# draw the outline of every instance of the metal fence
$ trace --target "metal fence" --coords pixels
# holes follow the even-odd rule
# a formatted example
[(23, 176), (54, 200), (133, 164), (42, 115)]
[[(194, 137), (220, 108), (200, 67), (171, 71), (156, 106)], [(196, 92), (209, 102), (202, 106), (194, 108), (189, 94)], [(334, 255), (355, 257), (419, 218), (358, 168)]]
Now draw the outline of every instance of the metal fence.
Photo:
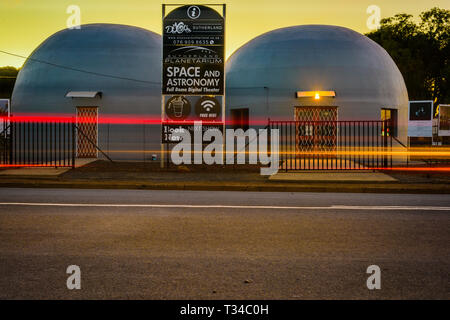
[(281, 170), (355, 170), (380, 169), (392, 167), (392, 132), (389, 121), (273, 121), (269, 120), (269, 129), (279, 129), (280, 141), (279, 152)]
[(75, 167), (76, 145), (75, 139), (76, 135), (76, 126), (72, 121), (62, 122), (39, 122), (25, 121), (21, 122), (11, 121), (0, 134), (0, 138), (2, 142), (0, 154), (0, 166), (7, 167), (33, 166), (44, 167)]
[(9, 161), (11, 154), (10, 150), (11, 146), (10, 132), (9, 125), (8, 117), (4, 115), (0, 118), (0, 165), (3, 164), (9, 163)]
[[(281, 170), (353, 170), (384, 169), (392, 167), (392, 132), (389, 121), (269, 121), (268, 126), (269, 130), (278, 129), (280, 134), (279, 157)], [(73, 121), (57, 122), (8, 121), (2, 118), (2, 130), (0, 134), (0, 167), (30, 166), (53, 167), (74, 167), (76, 154), (76, 134), (85, 134), (77, 127)], [(87, 140), (99, 150), (103, 153), (94, 142)]]

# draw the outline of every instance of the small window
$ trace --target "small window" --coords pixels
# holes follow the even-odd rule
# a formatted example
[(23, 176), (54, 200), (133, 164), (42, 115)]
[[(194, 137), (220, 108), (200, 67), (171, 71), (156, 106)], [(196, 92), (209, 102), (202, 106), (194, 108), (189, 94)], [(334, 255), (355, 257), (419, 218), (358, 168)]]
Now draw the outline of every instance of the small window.
[[(391, 136), (396, 137), (397, 137), (397, 130), (398, 126), (397, 115), (398, 110), (394, 109), (382, 108), (381, 111), (381, 119), (382, 121), (386, 120), (390, 120), (390, 124), (386, 130), (387, 132), (387, 136), (393, 135)], [(383, 127), (382, 135), (384, 135), (385, 131)]]
[(241, 109), (230, 109), (231, 113), (232, 127), (234, 130), (239, 129), (243, 129), (245, 132), (249, 127), (249, 109), (247, 108), (243, 108)]

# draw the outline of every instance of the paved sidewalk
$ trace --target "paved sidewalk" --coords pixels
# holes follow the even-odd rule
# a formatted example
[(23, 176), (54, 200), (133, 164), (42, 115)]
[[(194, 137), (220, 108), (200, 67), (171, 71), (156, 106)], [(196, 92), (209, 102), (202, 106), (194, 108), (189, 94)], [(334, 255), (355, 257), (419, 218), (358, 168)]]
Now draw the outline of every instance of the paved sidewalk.
[(398, 181), (398, 180), (386, 174), (379, 172), (367, 172), (362, 172), (295, 172), (278, 173), (274, 175), (269, 177), (269, 180), (274, 181), (281, 181), (316, 182), (359, 182), (363, 183), (376, 182), (394, 182)]
[[(36, 176), (34, 177), (41, 176), (58, 176), (73, 169), (69, 167), (53, 167), (51, 163), (48, 163), (49, 167), (21, 167), (15, 168), (13, 167), (9, 169), (4, 170), (0, 170), (0, 176)], [(90, 163), (97, 161), (99, 159), (89, 158), (79, 158), (75, 160), (75, 168), (79, 168), (84, 166)]]
[(57, 176), (70, 170), (72, 168), (56, 168), (52, 167), (48, 168), (41, 168), (25, 167), (23, 168), (14, 168), (0, 171), (0, 176)]

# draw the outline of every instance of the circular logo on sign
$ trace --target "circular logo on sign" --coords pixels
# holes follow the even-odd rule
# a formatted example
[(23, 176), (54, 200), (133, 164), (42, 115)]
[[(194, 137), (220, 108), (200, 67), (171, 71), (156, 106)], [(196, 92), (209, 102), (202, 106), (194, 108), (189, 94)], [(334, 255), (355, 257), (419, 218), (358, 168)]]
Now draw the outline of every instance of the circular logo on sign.
[(200, 98), (196, 104), (195, 109), (195, 111), (198, 117), (203, 120), (213, 120), (217, 118), (220, 114), (221, 108), (220, 104), (217, 99), (213, 97), (209, 97), (205, 96), (205, 97)]
[(180, 120), (178, 121), (184, 120), (189, 116), (191, 111), (191, 107), (190, 103), (185, 97), (179, 96), (174, 96), (167, 101), (165, 108), (166, 115), (171, 119), (174, 120)]
[(199, 7), (197, 6), (190, 6), (189, 8), (188, 6), (187, 13), (188, 17), (192, 19), (197, 19), (200, 15), (201, 12)]

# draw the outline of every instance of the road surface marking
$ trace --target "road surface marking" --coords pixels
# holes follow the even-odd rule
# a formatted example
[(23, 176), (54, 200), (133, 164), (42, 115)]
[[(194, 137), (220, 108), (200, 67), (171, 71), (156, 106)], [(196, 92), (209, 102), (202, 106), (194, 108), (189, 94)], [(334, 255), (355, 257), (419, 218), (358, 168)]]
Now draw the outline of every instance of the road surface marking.
[(113, 204), (81, 203), (51, 203), (29, 202), (0, 202), (0, 205), (21, 206), (46, 206), (69, 207), (126, 207), (149, 208), (214, 208), (237, 209), (266, 209), (309, 210), (406, 210), (421, 211), (425, 210), (432, 211), (450, 211), (450, 207), (424, 206), (360, 206), (342, 205), (320, 206), (274, 206), (252, 205), (201, 205), (179, 204)]

